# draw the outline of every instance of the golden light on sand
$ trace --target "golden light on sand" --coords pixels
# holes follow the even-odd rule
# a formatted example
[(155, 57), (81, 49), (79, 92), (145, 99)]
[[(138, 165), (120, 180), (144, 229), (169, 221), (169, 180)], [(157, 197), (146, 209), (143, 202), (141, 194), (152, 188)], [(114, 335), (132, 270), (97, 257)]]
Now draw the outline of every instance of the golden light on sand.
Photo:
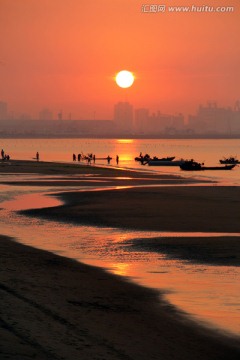
[(123, 71), (118, 72), (115, 78), (115, 80), (118, 86), (122, 88), (126, 88), (131, 87), (135, 79), (133, 74), (132, 72), (125, 70), (121, 70)]

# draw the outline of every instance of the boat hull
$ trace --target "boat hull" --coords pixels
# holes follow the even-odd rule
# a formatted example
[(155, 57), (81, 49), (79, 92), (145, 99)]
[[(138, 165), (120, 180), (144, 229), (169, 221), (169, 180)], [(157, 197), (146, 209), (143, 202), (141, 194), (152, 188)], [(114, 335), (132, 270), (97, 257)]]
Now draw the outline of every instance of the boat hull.
[(179, 166), (185, 162), (180, 160), (179, 161), (175, 160), (177, 161), (164, 161), (150, 160), (148, 163), (149, 166)]
[(169, 161), (169, 162), (173, 160), (175, 157), (158, 158), (152, 158), (148, 156), (145, 156), (141, 157), (135, 157), (135, 161), (145, 162), (154, 161)]
[(209, 167), (204, 166), (196, 167), (186, 166), (183, 164), (179, 166), (182, 170), (189, 171), (195, 171), (212, 170), (230, 170), (234, 168), (235, 166), (235, 164), (223, 166)]
[(235, 164), (233, 165), (240, 164), (240, 161), (237, 160), (233, 161), (224, 160), (220, 160), (218, 161), (222, 164), (229, 164), (227, 165), (231, 164)]

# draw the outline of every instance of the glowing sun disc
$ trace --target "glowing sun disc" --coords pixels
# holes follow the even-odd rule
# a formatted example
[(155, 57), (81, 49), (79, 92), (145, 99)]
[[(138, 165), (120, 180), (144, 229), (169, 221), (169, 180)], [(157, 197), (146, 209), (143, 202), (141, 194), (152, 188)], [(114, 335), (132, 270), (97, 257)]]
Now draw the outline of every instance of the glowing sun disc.
[(132, 86), (133, 82), (134, 82), (134, 78), (133, 74), (129, 71), (125, 70), (122, 70), (117, 74), (115, 79), (118, 86), (123, 88), (127, 88), (131, 86)]

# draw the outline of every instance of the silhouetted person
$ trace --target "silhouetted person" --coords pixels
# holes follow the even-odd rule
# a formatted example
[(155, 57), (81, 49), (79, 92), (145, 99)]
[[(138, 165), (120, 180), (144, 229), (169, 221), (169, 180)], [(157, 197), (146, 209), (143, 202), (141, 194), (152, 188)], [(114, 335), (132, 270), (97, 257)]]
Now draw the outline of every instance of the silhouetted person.
[(107, 160), (108, 164), (110, 164), (111, 157), (108, 155)]
[(1, 153), (2, 159), (4, 159), (4, 157), (5, 153), (3, 149), (2, 148)]
[(39, 152), (37, 152), (36, 155), (36, 160), (39, 161)]
[(116, 162), (118, 166), (119, 160), (119, 156), (117, 154), (116, 158)]
[(10, 160), (10, 156), (6, 154), (5, 153), (3, 160), (4, 161), (9, 161)]
[(93, 161), (95, 165), (95, 163), (96, 157), (94, 153), (93, 157)]
[(73, 161), (76, 161), (76, 156), (77, 155), (73, 154)]
[(78, 160), (80, 163), (81, 159), (81, 154), (78, 154)]

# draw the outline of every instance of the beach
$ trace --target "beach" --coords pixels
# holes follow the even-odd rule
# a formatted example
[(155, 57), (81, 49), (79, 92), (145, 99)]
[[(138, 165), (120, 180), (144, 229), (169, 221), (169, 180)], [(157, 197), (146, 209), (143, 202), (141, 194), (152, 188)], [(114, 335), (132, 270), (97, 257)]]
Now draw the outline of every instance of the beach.
[[(96, 359), (237, 359), (240, 354), (239, 339), (202, 327), (165, 301), (159, 292), (139, 286), (122, 277), (112, 275), (99, 268), (89, 266), (70, 259), (24, 245), (6, 237), (1, 237), (0, 245), (2, 257), (0, 274), (1, 278), (1, 359)], [(56, 220), (63, 222), (155, 231), (160, 230), (180, 232), (225, 232), (231, 234), (240, 232), (239, 218), (240, 198), (240, 191), (238, 186), (222, 186), (212, 182), (163, 174), (152, 174), (118, 169), (82, 165), (63, 164), (26, 161), (14, 161), (1, 166), (1, 184), (24, 186), (49, 186), (51, 183), (62, 187), (73, 186), (96, 186), (100, 191), (63, 191), (55, 195), (63, 201), (63, 205), (49, 208), (25, 210), (25, 215)], [(166, 239), (151, 245), (173, 257), (190, 261), (239, 266), (240, 262), (240, 243), (238, 237), (204, 239), (204, 251), (199, 252), (201, 243), (198, 238), (189, 236), (188, 238)], [(21, 179), (16, 176), (13, 181), (8, 179), (8, 174), (34, 174), (34, 178)], [(128, 246), (138, 246), (137, 242)]]

